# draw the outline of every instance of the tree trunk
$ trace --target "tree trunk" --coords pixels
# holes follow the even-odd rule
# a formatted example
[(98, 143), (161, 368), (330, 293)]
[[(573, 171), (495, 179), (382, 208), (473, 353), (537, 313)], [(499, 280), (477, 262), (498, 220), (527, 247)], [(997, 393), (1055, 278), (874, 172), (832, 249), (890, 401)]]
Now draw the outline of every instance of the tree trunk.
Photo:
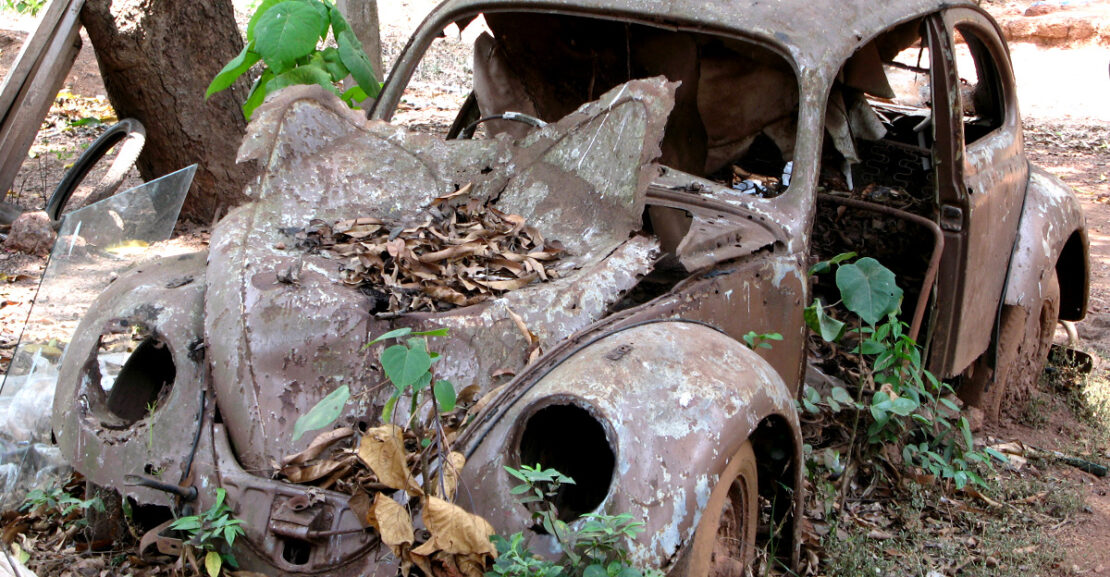
[(235, 157), (247, 125), (239, 108), (249, 88), (245, 79), (205, 101), (204, 94), (211, 80), (225, 64), (240, 52), (244, 45), (235, 21), (231, 0), (86, 0), (81, 18), (91, 40), (110, 101), (120, 118), (135, 117), (146, 126), (146, 145), (137, 165), (144, 180), (151, 180), (195, 163), (200, 164), (182, 212), (182, 217), (208, 222), (246, 199), (242, 189), (257, 171), (254, 165), (235, 165)]

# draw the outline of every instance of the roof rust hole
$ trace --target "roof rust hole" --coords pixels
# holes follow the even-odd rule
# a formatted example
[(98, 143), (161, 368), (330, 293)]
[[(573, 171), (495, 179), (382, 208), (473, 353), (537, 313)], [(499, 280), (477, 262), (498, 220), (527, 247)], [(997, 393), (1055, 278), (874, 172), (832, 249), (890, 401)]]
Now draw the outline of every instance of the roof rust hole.
[(559, 519), (568, 522), (597, 509), (608, 495), (615, 467), (615, 455), (602, 424), (587, 409), (571, 404), (548, 405), (535, 412), (526, 422), (520, 441), (520, 463), (531, 466), (537, 464), (547, 469), (554, 469), (576, 480), (574, 485), (564, 485), (554, 499)]
[(173, 383), (176, 375), (176, 368), (169, 347), (158, 338), (151, 336), (143, 340), (134, 350), (127, 359), (107, 394), (106, 408), (111, 415), (123, 421), (125, 425), (129, 426), (140, 420), (155, 409), (159, 400)]

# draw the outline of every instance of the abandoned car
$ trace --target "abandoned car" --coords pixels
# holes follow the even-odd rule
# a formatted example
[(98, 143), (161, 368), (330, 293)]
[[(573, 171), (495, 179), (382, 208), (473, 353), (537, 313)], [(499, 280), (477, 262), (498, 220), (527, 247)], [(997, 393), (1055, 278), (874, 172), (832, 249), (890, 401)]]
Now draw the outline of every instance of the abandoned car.
[[(341, 489), (291, 482), (281, 470), (319, 434), (294, 435), (297, 420), (340, 386), (351, 392), (334, 427), (374, 429), (393, 390), (385, 381), (373, 338), (399, 328), (450, 330), (428, 345), (441, 354), (434, 371), (477, 400), (452, 446), (465, 456), (457, 502), (504, 534), (532, 530), (533, 515), (510, 494), (517, 481), (502, 467), (541, 464), (577, 479), (559, 497), (559, 516), (570, 523), (588, 512), (627, 513), (647, 524), (630, 548), (633, 562), (674, 575), (728, 574), (751, 560), (756, 539), (776, 538), (783, 563), (797, 558), (802, 449), (794, 400), (806, 374), (807, 331), (803, 311), (818, 291), (807, 272), (813, 262), (848, 250), (875, 257), (897, 272), (912, 333), (927, 352), (927, 367), (992, 416), (1043, 364), (1057, 319), (1080, 320), (1087, 306), (1087, 241), (1083, 217), (1074, 193), (1026, 160), (1010, 59), (996, 24), (971, 1), (907, 0), (888, 2), (557, 0), (450, 0), (433, 11), (410, 39), (367, 119), (319, 87), (287, 87), (256, 112), (239, 156), (264, 165), (248, 202), (216, 225), (208, 252), (150, 265), (116, 280), (91, 309), (66, 350), (54, 406), (54, 427), (63, 452), (92, 483), (117, 490), (145, 510), (204, 510), (222, 487), (246, 534), (234, 544), (240, 565), (275, 575), (394, 575), (399, 562)], [(423, 68), (443, 66), (442, 44), (472, 46), (473, 55), (442, 121), (413, 132), (392, 124), (422, 97)], [(523, 252), (499, 254), (498, 264), (448, 266), (446, 253), (460, 253), (474, 210), (485, 210), (531, 238)], [(104, 390), (95, 357), (124, 326), (140, 339), (110, 390)], [(743, 335), (781, 333), (771, 348), (748, 348)], [(532, 548), (554, 554), (557, 542), (536, 528)], [(778, 504), (771, 516), (757, 515), (761, 500)], [(417, 234), (441, 249), (424, 253)], [(432, 279), (445, 274), (459, 281), (450, 287)]]

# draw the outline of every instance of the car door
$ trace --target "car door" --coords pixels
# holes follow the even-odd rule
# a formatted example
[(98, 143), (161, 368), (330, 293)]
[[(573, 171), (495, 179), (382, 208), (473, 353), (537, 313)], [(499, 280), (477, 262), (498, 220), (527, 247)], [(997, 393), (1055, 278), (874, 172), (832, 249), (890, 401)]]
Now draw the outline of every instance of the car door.
[(995, 327), (1019, 220), (1028, 174), (1009, 54), (993, 21), (972, 8), (956, 8), (946, 11), (935, 25), (946, 49), (938, 52), (941, 71), (934, 87), (937, 103), (937, 119), (939, 220), (945, 236), (945, 252), (942, 260), (937, 308), (937, 328), (933, 343), (932, 368), (948, 377), (957, 374), (988, 349)]

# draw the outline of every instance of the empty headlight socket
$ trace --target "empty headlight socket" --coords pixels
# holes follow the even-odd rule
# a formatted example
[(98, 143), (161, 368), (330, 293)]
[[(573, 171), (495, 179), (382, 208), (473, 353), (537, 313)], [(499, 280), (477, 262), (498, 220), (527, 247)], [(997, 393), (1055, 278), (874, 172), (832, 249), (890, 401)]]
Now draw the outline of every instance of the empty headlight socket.
[[(543, 398), (524, 411), (526, 416), (516, 430), (513, 455), (516, 467), (540, 465), (543, 469), (554, 469), (574, 479), (575, 483), (562, 486), (552, 502), (556, 506), (559, 520), (570, 522), (585, 514), (595, 511), (606, 499), (613, 484), (617, 458), (615, 433), (607, 420), (585, 400), (571, 395), (559, 395)], [(543, 529), (538, 525), (532, 529), (542, 533)], [(531, 504), (530, 509), (539, 504)]]

